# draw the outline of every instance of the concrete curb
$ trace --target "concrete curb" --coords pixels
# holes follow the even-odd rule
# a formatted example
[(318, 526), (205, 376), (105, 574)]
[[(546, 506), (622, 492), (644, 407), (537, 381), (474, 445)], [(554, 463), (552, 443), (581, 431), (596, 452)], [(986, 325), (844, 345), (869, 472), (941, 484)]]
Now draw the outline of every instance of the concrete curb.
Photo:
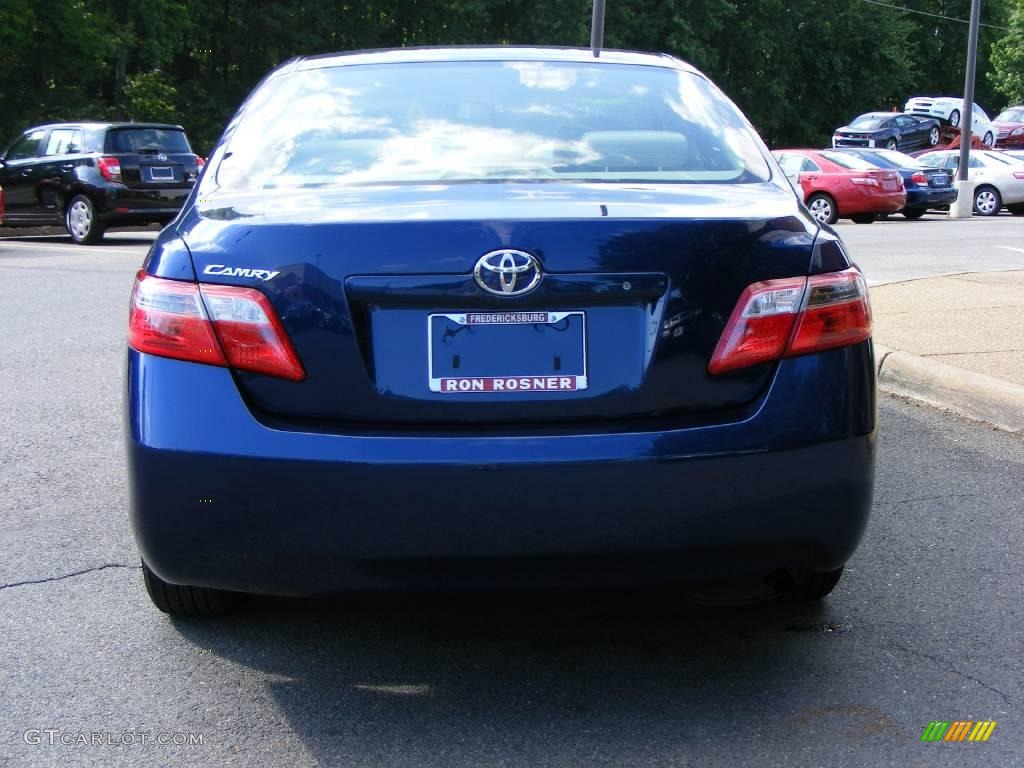
[(1024, 433), (1024, 387), (989, 376), (909, 353), (895, 350), (875, 343), (875, 354), (878, 367), (878, 386), (881, 391), (927, 403), (1013, 433)]

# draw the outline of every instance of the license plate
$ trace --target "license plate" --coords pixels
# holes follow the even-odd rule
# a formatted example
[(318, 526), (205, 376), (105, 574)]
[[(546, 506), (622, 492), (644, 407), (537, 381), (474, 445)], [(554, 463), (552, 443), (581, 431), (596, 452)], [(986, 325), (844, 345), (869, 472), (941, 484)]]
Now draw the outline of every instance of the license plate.
[(934, 184), (937, 186), (947, 186), (949, 183), (949, 177), (943, 174), (941, 175), (935, 175), (933, 178)]
[(159, 181), (174, 180), (174, 172), (172, 167), (150, 167), (149, 169), (150, 179), (154, 181)]
[(430, 391), (441, 393), (489, 393), (572, 392), (587, 389), (586, 320), (583, 311), (481, 311), (432, 314), (428, 316), (428, 374)]

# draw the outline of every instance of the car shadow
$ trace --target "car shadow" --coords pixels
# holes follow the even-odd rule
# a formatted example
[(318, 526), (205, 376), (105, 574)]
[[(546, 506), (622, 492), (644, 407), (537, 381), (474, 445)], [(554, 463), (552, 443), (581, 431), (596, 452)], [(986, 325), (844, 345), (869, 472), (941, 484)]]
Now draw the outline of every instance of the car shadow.
[(672, 588), (543, 594), (416, 595), (317, 600), (251, 599), (243, 612), (213, 622), (174, 621), (183, 638), (225, 660), (259, 672), (289, 730), (321, 764), (354, 766), (391, 764), (467, 766), (514, 764), (533, 765), (609, 764), (619, 767), (637, 764), (690, 765), (678, 750), (691, 738), (732, 741), (739, 708), (749, 723), (779, 721), (779, 700), (770, 693), (795, 681), (813, 686), (814, 668), (806, 659), (812, 636), (846, 631), (828, 604), (802, 604), (783, 599), (733, 607), (696, 604)]

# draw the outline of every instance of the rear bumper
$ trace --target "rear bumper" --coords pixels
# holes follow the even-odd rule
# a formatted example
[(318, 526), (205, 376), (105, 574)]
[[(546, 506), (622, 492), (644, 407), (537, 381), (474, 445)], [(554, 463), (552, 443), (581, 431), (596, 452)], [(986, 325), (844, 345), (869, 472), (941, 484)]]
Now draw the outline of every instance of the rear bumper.
[(955, 187), (954, 188), (938, 190), (928, 189), (913, 189), (907, 190), (907, 198), (905, 207), (912, 208), (928, 207), (940, 205), (948, 205), (956, 201), (958, 193)]
[(170, 582), (276, 594), (314, 594), (359, 589), (466, 587), (723, 578), (767, 573), (777, 567), (837, 568), (851, 556), (864, 531), (872, 498), (876, 406), (870, 343), (782, 362), (768, 392), (747, 416), (731, 423), (641, 432), (512, 435), (344, 435), (273, 429), (259, 422), (244, 405), (229, 371), (129, 352), (126, 411), (132, 522), (141, 553), (156, 573)]
[(149, 189), (134, 189), (118, 185), (111, 185), (104, 190), (104, 194), (99, 206), (98, 215), (101, 221), (108, 226), (119, 224), (141, 223), (153, 221), (165, 222), (175, 218), (192, 190), (192, 186), (184, 187)]
[(838, 201), (840, 218), (856, 214), (887, 213), (894, 213), (906, 206), (906, 192), (876, 192), (858, 188), (852, 192), (848, 192)]

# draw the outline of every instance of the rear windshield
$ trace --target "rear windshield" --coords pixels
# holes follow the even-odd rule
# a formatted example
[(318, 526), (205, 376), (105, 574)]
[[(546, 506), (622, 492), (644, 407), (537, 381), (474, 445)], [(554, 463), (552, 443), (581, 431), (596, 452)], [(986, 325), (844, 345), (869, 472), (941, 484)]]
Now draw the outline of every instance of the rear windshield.
[(108, 131), (104, 151), (110, 153), (191, 153), (191, 149), (183, 131), (174, 129), (150, 128), (121, 128)]
[(871, 115), (863, 115), (854, 119), (848, 127), (866, 130), (874, 130), (880, 128), (889, 118), (882, 118)]
[(820, 154), (830, 161), (847, 169), (864, 170), (878, 168), (873, 163), (864, 158), (849, 153), (834, 151), (824, 151)]
[(874, 162), (882, 167), (891, 168), (914, 169), (921, 169), (927, 167), (919, 160), (906, 154), (897, 151), (884, 149), (864, 154), (866, 158)]
[(219, 184), (236, 190), (352, 184), (524, 180), (539, 181), (584, 180), (603, 182), (633, 180), (682, 183), (747, 183), (767, 180), (771, 174), (754, 134), (732, 104), (701, 76), (666, 68), (631, 65), (502, 61), (342, 66), (295, 72), (269, 80), (245, 105), (215, 175)]

